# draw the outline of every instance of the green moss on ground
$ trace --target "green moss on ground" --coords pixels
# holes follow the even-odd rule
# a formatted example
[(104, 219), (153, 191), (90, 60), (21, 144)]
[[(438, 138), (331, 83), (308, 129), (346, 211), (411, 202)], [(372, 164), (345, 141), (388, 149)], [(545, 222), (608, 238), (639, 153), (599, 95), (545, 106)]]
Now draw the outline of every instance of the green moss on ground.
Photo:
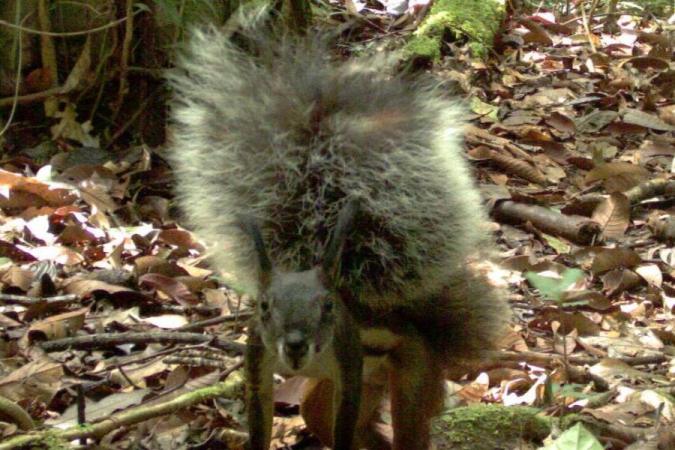
[(504, 4), (502, 0), (437, 0), (432, 6), (427, 17), (415, 32), (405, 49), (408, 57), (424, 57), (435, 61), (440, 58), (443, 39), (448, 31), (453, 34), (455, 39), (466, 36), (470, 41), (469, 46), (474, 53), (479, 56), (484, 56), (492, 46), (493, 41), (504, 15)]
[(30, 446), (31, 449), (54, 450), (65, 450), (73, 448), (67, 441), (59, 437), (55, 434), (47, 433), (44, 437), (39, 443)]
[(438, 417), (433, 424), (433, 438), (438, 450), (448, 449), (459, 450), (492, 450), (498, 448), (502, 448), (510, 442), (522, 440), (540, 443), (550, 432), (550, 419), (538, 415), (540, 411), (534, 408), (515, 406), (508, 407), (493, 405), (475, 405), (450, 410)]

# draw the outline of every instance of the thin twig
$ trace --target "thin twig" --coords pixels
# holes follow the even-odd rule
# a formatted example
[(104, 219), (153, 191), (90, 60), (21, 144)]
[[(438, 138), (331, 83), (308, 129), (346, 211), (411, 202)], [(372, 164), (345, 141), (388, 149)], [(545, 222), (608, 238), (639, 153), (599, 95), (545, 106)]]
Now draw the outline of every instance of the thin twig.
[(20, 295), (0, 293), (0, 301), (12, 302), (27, 306), (45, 302), (50, 303), (64, 302), (64, 303), (76, 301), (81, 297), (75, 294), (69, 294), (47, 297), (37, 297)]
[[(83, 385), (81, 383), (76, 385), (77, 397), (77, 424), (81, 426), (86, 423), (86, 402)], [(82, 437), (79, 442), (82, 446), (86, 445), (86, 438)]]
[(583, 5), (580, 5), (581, 12), (583, 20), (582, 23), (590, 45), (593, 52), (594, 53), (598, 52), (593, 41), (593, 37), (590, 31), (588, 19), (584, 8)]
[[(126, 15), (129, 19), (125, 25), (125, 32), (120, 60), (119, 83), (118, 97), (111, 121), (114, 123), (128, 91), (128, 69), (133, 38), (133, 0), (127, 0), (126, 5)], [(142, 106), (141, 110), (145, 108)]]
[[(48, 87), (53, 88), (58, 86), (58, 66), (54, 42), (51, 36), (44, 34), (40, 34), (40, 50), (42, 69), (48, 76), (49, 83)], [(39, 0), (38, 5), (38, 23), (42, 31), (48, 31), (52, 29), (47, 0)], [(57, 105), (54, 99), (48, 98), (44, 105), (47, 116), (50, 117), (56, 112)]]
[(139, 332), (109, 333), (94, 334), (54, 340), (44, 342), (40, 345), (46, 352), (63, 351), (69, 349), (87, 350), (101, 348), (108, 348), (126, 344), (148, 344), (152, 343), (175, 344), (188, 344), (207, 343), (213, 347), (239, 354), (244, 353), (245, 345), (209, 335), (195, 333), (175, 332), (158, 332), (154, 331), (145, 333)]
[[(21, 34), (20, 30), (17, 34), (17, 45), (18, 49), (15, 78), (14, 94), (9, 100), (12, 107), (10, 114), (4, 126), (0, 132), (0, 136), (5, 134), (12, 122), (15, 114), (18, 103), (19, 93), (21, 80), (22, 56), (23, 51), (22, 44)], [(21, 6), (20, 0), (15, 7), (15, 20), (19, 25), (19, 21)], [(27, 16), (20, 22), (22, 25), (23, 21), (29, 16)]]
[(201, 330), (206, 327), (228, 322), (242, 320), (242, 321), (246, 320), (252, 316), (254, 312), (251, 310), (239, 312), (240, 313), (211, 318), (195, 322), (190, 323), (179, 328), (176, 330), (181, 332)]
[(129, 359), (119, 363), (113, 363), (102, 369), (96, 370), (91, 372), (87, 372), (87, 376), (92, 376), (118, 369), (121, 367), (133, 365), (139, 365), (151, 360), (173, 353), (180, 352), (191, 349), (206, 348), (204, 343), (194, 345), (185, 347), (175, 347), (159, 351), (151, 355), (145, 355), (128, 358)]
[[(521, 352), (506, 351), (502, 352), (490, 352), (490, 359), (505, 361), (524, 361), (538, 365), (549, 365), (557, 361), (562, 360), (562, 355), (530, 351)], [(640, 357), (621, 357), (613, 358), (632, 366), (637, 366), (651, 364), (659, 364), (666, 361), (665, 355), (661, 354), (659, 355)], [(573, 354), (568, 356), (567, 360), (572, 364), (579, 365), (593, 365), (599, 363), (603, 358), (591, 357)]]
[[(53, 32), (45, 31), (24, 27), (20, 25), (16, 25), (0, 19), (0, 25), (3, 25), (13, 29), (17, 29), (26, 33), (56, 37), (66, 37), (79, 36), (96, 33), (116, 26), (122, 23), (128, 19), (128, 17), (124, 17), (95, 28), (80, 31), (68, 32)], [(132, 17), (143, 11), (138, 11), (132, 13)]]
[[(49, 97), (58, 95), (62, 95), (66, 93), (62, 87), (55, 87), (43, 91), (24, 95), (22, 96), (16, 96), (8, 97), (0, 99), (0, 108), (10, 105), (19, 104), (26, 104), (41, 101)], [(18, 87), (18, 81), (17, 84)]]

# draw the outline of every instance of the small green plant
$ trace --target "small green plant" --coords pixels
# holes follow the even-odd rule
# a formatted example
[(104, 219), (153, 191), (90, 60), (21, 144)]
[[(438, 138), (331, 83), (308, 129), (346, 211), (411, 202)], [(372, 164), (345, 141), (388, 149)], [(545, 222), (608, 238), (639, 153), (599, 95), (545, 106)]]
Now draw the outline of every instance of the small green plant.
[(557, 303), (562, 303), (565, 299), (565, 291), (575, 284), (579, 280), (584, 277), (584, 272), (579, 269), (567, 269), (562, 273), (560, 278), (546, 276), (533, 272), (528, 272), (525, 274), (526, 278), (531, 285), (538, 290), (544, 298)]

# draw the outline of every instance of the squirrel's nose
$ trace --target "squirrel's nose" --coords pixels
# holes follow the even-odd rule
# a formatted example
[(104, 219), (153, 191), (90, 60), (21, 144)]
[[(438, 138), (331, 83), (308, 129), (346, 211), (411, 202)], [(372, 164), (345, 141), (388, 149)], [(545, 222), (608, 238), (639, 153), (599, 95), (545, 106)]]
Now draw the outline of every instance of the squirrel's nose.
[(307, 353), (308, 349), (308, 345), (306, 340), (301, 332), (297, 331), (292, 331), (287, 334), (285, 339), (284, 346), (284, 351), (290, 356), (302, 356)]

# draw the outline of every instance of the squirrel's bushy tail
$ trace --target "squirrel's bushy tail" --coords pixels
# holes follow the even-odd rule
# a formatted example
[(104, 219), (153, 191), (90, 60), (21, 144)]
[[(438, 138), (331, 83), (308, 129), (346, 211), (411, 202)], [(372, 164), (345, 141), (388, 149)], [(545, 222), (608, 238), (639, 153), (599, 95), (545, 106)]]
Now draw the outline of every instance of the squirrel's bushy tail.
[(473, 185), (461, 146), (463, 110), (428, 82), (410, 83), (393, 74), (384, 58), (363, 58), (344, 63), (332, 57), (321, 39), (257, 35), (251, 52), (245, 53), (212, 27), (193, 32), (189, 47), (177, 61), (177, 68), (169, 77), (174, 95), (172, 159), (177, 181), (177, 195), (197, 233), (213, 244), (215, 265), (240, 286), (252, 292), (255, 288), (250, 244), (233, 222), (242, 213), (258, 219), (272, 258), (281, 269), (304, 270), (316, 263), (339, 211), (348, 198), (359, 197), (361, 208), (355, 229), (345, 245), (342, 273), (343, 281), (370, 296), (369, 307), (385, 310), (438, 291), (467, 254), (484, 246), (486, 233), (480, 226), (486, 222), (477, 189)]
[(495, 349), (503, 335), (510, 318), (510, 311), (505, 300), (506, 291), (488, 278), (487, 267), (480, 267), (476, 264), (468, 264), (448, 277), (444, 288), (427, 302), (420, 302), (417, 312), (420, 316), (419, 329), (449, 368), (462, 369), (454, 366), (464, 361), (468, 364), (483, 357), (487, 351)]
[(393, 74), (384, 58), (363, 58), (344, 63), (332, 57), (321, 39), (261, 35), (252, 40), (254, 46), (246, 53), (213, 28), (194, 31), (188, 50), (178, 59), (176, 71), (169, 77), (177, 99), (173, 106), (173, 142), (170, 152), (176, 175), (178, 198), (198, 234), (214, 245), (212, 258), (229, 281), (255, 295), (255, 265), (251, 243), (234, 223), (242, 215), (254, 216), (260, 225), (271, 258), (280, 269), (295, 271), (309, 269), (321, 254), (341, 208), (351, 198), (359, 198), (360, 209), (354, 229), (345, 243), (341, 268), (343, 282), (374, 315), (394, 310), (406, 311), (437, 351), (452, 361), (464, 356), (475, 357), (479, 349), (490, 348), (509, 314), (499, 293), (467, 265), (467, 257), (489, 247), (485, 225), (487, 220), (462, 151), (463, 109), (442, 97), (443, 93), (427, 82), (410, 83)]

